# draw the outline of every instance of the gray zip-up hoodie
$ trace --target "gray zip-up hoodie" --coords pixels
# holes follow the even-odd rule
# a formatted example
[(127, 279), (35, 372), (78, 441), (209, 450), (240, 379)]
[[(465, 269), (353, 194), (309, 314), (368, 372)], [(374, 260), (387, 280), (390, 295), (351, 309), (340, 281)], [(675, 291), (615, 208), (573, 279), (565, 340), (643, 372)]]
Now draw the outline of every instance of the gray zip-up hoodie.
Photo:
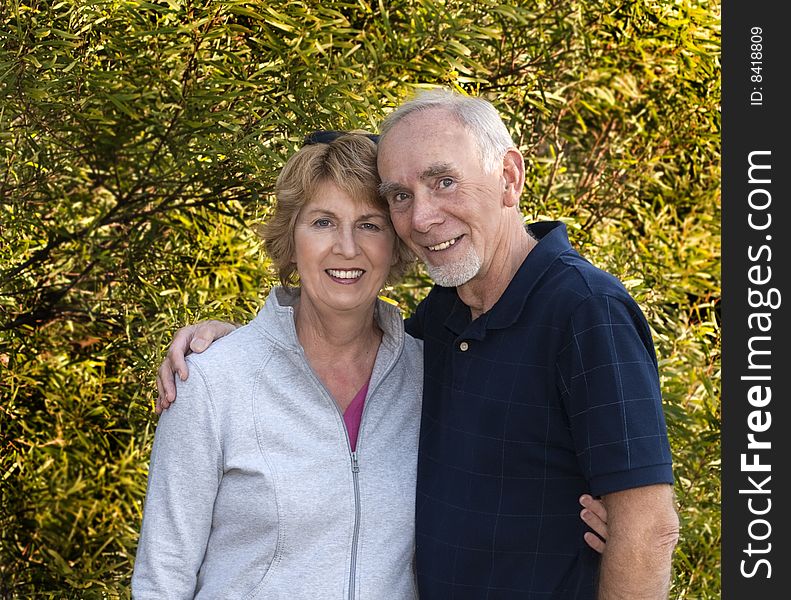
[(310, 368), (296, 335), (293, 310), (294, 293), (275, 287), (255, 320), (211, 345), (204, 353), (188, 357), (190, 377), (177, 385), (178, 401), (159, 419), (152, 451), (145, 508), (132, 583), (133, 597), (139, 600), (176, 598), (359, 599), (409, 599), (417, 597), (413, 569), (415, 482), (422, 379), (422, 343), (405, 334), (401, 316), (397, 308), (378, 300), (375, 315), (384, 334), (374, 366), (354, 454), (351, 449), (340, 409)]

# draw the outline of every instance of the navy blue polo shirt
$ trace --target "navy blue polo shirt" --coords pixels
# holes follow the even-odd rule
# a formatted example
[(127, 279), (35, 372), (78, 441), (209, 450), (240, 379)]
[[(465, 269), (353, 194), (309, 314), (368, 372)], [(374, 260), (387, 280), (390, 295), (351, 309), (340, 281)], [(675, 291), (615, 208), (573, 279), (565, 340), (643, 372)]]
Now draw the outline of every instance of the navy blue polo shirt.
[(598, 495), (644, 485), (673, 482), (670, 452), (662, 408), (656, 358), (649, 328), (639, 307), (617, 279), (590, 264), (570, 247), (564, 224), (543, 221), (528, 228), (539, 240), (493, 308), (474, 320), (454, 289), (435, 286), (407, 322), (408, 333), (424, 340), (425, 378), (419, 452), (416, 511), (416, 565), (421, 600), (520, 598), (542, 600), (594, 598), (599, 557), (582, 539), (587, 528), (580, 518), (579, 496), (586, 492)]

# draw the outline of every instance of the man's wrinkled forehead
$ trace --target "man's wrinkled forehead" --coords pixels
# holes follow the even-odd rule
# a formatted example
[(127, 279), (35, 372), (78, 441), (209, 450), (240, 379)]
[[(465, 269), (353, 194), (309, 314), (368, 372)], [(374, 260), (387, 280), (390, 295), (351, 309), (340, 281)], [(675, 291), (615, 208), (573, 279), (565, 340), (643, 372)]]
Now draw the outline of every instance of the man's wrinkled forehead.
[(421, 172), (431, 167), (430, 163), (446, 162), (451, 163), (455, 162), (459, 151), (459, 134), (468, 133), (465, 127), (445, 111), (434, 109), (408, 115), (394, 125), (381, 137), (378, 147), (378, 164), (381, 171), (383, 165), (396, 166), (403, 166), (406, 161), (419, 167)]

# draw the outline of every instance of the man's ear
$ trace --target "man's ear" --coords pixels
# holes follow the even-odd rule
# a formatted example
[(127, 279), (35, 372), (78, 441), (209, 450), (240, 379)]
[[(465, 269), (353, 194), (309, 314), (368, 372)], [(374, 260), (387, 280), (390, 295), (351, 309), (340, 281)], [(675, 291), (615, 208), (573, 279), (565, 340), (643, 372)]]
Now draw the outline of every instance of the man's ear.
[(503, 202), (504, 206), (511, 207), (518, 206), (524, 186), (525, 174), (524, 160), (520, 152), (515, 148), (510, 148), (503, 157)]

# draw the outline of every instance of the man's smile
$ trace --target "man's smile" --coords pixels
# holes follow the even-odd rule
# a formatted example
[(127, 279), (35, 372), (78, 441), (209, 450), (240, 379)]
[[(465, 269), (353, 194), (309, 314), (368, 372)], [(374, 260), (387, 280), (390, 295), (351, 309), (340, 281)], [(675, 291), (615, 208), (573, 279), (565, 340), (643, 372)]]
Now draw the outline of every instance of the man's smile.
[(424, 246), (429, 250), (433, 252), (441, 251), (446, 249), (454, 245), (454, 244), (464, 236), (459, 236), (454, 238), (444, 241), (434, 245), (428, 246)]

